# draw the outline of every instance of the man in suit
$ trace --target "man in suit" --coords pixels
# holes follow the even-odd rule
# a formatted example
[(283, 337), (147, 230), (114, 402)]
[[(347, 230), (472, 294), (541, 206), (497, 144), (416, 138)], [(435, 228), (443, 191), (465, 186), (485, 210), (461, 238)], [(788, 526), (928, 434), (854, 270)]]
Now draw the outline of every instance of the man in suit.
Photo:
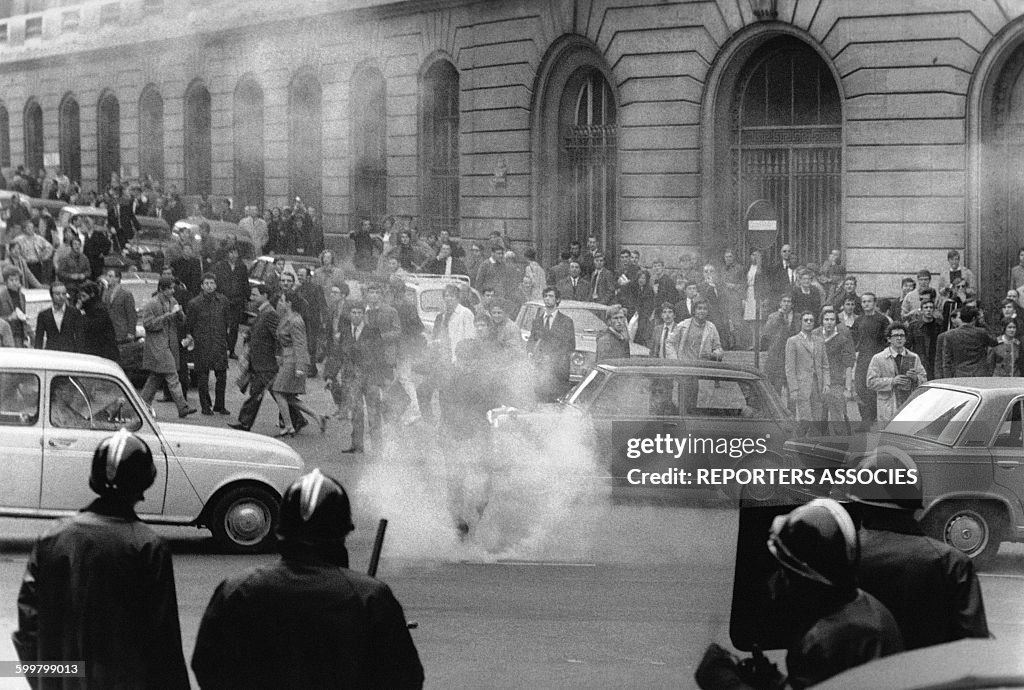
[[(257, 314), (248, 336), (248, 354), (249, 393), (239, 412), (237, 423), (229, 423), (228, 427), (249, 432), (254, 424), (266, 391), (273, 382), (278, 370), (276, 355), (277, 349), (277, 339), (278, 315), (268, 299), (272, 291), (265, 285), (256, 285), (251, 288), (250, 299), (256, 308)], [(292, 427), (298, 429), (301, 413), (297, 409), (291, 409)]]
[(398, 350), (402, 332), (400, 318), (396, 309), (385, 302), (382, 285), (374, 283), (369, 285), (366, 290), (366, 301), (364, 315), (366, 325), (376, 329), (380, 336), (383, 362), (381, 374), (389, 383), (392, 378), (397, 362)]
[(592, 236), (587, 237), (587, 247), (580, 253), (579, 260), (581, 266), (582, 274), (587, 280), (591, 279), (596, 269), (595, 257), (602, 252), (598, 247), (597, 237)]
[(650, 355), (655, 358), (668, 358), (668, 343), (676, 324), (674, 306), (669, 302), (663, 302), (659, 309), (659, 322), (653, 327), (650, 343)]
[(202, 261), (195, 253), (195, 249), (191, 242), (187, 242), (182, 245), (182, 255), (171, 262), (175, 278), (186, 286), (190, 299), (198, 296), (201, 288), (201, 279), (204, 272)]
[(75, 307), (68, 304), (68, 296), (67, 287), (61, 283), (55, 281), (50, 287), (52, 306), (40, 312), (37, 318), (35, 337), (35, 348), (71, 352), (79, 352), (78, 345), (79, 330), (81, 326), (81, 315)]
[(779, 309), (768, 316), (764, 328), (761, 333), (762, 340), (767, 342), (768, 346), (763, 368), (771, 384), (780, 395), (787, 382), (785, 374), (785, 349), (789, 338), (799, 330), (800, 322), (795, 316), (792, 309), (792, 297), (788, 294), (784, 294), (779, 300)]
[(664, 260), (657, 259), (652, 262), (650, 279), (652, 288), (660, 303), (669, 302), (673, 304), (679, 300), (680, 296), (675, 287), (675, 280), (665, 272)]
[(568, 277), (559, 282), (556, 286), (564, 299), (580, 301), (587, 301), (591, 295), (591, 286), (589, 281), (581, 276), (581, 267), (578, 261), (572, 260), (569, 264), (569, 268), (570, 272)]
[(821, 426), (823, 408), (822, 397), (827, 392), (831, 377), (824, 342), (813, 332), (816, 324), (814, 312), (806, 311), (800, 314), (800, 331), (787, 339), (785, 349), (785, 374), (790, 397), (795, 410), (798, 423), (799, 435), (804, 436), (813, 429), (817, 430)]
[(247, 299), (250, 293), (248, 278), (248, 271), (244, 263), (239, 260), (239, 250), (235, 247), (231, 247), (227, 251), (224, 259), (214, 265), (213, 272), (216, 277), (217, 290), (227, 298), (228, 304), (227, 317), (228, 321), (227, 344), (228, 356), (233, 359), (238, 357), (235, 353), (239, 325), (242, 319)]
[(366, 310), (362, 302), (352, 302), (349, 306), (349, 321), (346, 327), (340, 329), (336, 336), (341, 361), (340, 384), (346, 392), (345, 398), (351, 403), (352, 421), (351, 446), (341, 453), (364, 453), (364, 443), (367, 425), (371, 440), (379, 444), (382, 424), (382, 386), (388, 381), (390, 367), (383, 356), (385, 345), (380, 330), (365, 318)]
[(120, 269), (109, 269), (104, 276), (108, 286), (102, 297), (114, 327), (116, 341), (122, 354), (122, 361), (125, 361), (124, 354), (125, 347), (135, 342), (138, 318), (136, 304), (132, 293), (121, 286), (122, 275)]
[(590, 292), (589, 301), (596, 302), (603, 304), (610, 304), (615, 292), (616, 287), (614, 275), (611, 270), (606, 267), (606, 260), (604, 254), (598, 253), (593, 256), (594, 268), (590, 283)]
[(683, 295), (675, 305), (675, 313), (677, 321), (681, 322), (686, 319), (692, 318), (694, 311), (694, 306), (699, 298), (699, 289), (696, 282), (687, 280), (679, 280), (677, 283), (677, 290)]
[(465, 264), (462, 259), (454, 256), (452, 245), (448, 242), (441, 242), (436, 258), (429, 263), (426, 267), (426, 272), (433, 274), (450, 276), (451, 275), (468, 275)]
[(767, 272), (773, 293), (777, 298), (785, 293), (790, 293), (797, 284), (796, 260), (793, 256), (791, 245), (785, 243), (780, 250), (780, 258), (778, 262), (771, 265), (767, 268)]
[(117, 239), (118, 249), (123, 249), (128, 242), (132, 240), (139, 229), (138, 221), (133, 210), (134, 202), (132, 198), (125, 196), (121, 187), (115, 187), (117, 197), (108, 210), (108, 224), (114, 231)]
[(976, 307), (968, 305), (960, 309), (960, 326), (951, 330), (945, 334), (941, 355), (942, 378), (991, 376), (988, 358), (988, 348), (999, 343), (985, 329), (978, 326), (979, 311)]
[(533, 359), (536, 377), (535, 392), (539, 401), (544, 402), (554, 401), (566, 391), (570, 384), (570, 359), (575, 349), (575, 327), (572, 319), (559, 311), (558, 306), (561, 300), (560, 290), (550, 287), (545, 289), (543, 296), (544, 310), (539, 312), (532, 325), (527, 350)]

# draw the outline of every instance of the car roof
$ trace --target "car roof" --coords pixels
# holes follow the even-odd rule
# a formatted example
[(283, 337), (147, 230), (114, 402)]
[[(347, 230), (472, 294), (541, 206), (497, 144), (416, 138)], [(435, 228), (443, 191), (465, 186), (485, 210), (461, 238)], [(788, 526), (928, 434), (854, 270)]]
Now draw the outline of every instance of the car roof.
[[(578, 309), (599, 310), (603, 311), (607, 310), (610, 306), (600, 303), (562, 299), (558, 305), (558, 309), (570, 309), (568, 308)], [(544, 306), (542, 300), (533, 299), (526, 302), (523, 306)]]
[(759, 379), (763, 376), (758, 370), (744, 365), (703, 360), (678, 360), (643, 357), (635, 357), (604, 360), (596, 365), (599, 369), (604, 369), (610, 372), (639, 373), (654, 369), (663, 370), (667, 373), (691, 373), (695, 370), (699, 370), (703, 373), (711, 373), (744, 374), (743, 378), (752, 378)]
[(107, 211), (98, 207), (90, 206), (84, 206), (66, 205), (61, 208), (61, 213), (66, 212), (79, 215), (101, 216), (105, 218), (107, 217)]
[(47, 369), (76, 370), (81, 373), (90, 373), (107, 374), (123, 377), (123, 372), (120, 366), (111, 360), (95, 356), (68, 352), (60, 352), (49, 350), (38, 350), (22, 348), (0, 348), (0, 368), (38, 371)]
[(1012, 395), (1024, 393), (1024, 378), (1018, 377), (962, 377), (964, 378), (940, 379), (926, 382), (930, 387), (964, 391), (976, 393), (980, 395), (986, 392), (990, 395), (998, 393)]

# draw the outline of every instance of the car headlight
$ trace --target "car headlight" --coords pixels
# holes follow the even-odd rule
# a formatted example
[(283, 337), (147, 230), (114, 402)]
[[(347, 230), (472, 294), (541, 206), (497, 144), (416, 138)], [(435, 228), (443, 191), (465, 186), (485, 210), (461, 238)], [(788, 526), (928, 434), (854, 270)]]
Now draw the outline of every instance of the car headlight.
[(585, 353), (580, 351), (575, 351), (571, 358), (571, 365), (577, 369), (582, 368), (586, 364), (587, 358)]

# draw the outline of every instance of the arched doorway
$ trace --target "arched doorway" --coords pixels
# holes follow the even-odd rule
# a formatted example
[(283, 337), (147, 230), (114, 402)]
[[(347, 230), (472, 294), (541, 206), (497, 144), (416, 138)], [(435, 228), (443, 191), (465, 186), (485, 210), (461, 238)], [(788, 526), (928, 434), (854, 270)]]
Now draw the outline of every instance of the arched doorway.
[(148, 175), (157, 181), (164, 182), (164, 105), (162, 97), (156, 86), (148, 85), (142, 92), (139, 102), (139, 168), (141, 177)]
[(32, 98), (26, 105), (24, 113), (24, 124), (25, 164), (30, 175), (35, 175), (44, 165), (43, 113), (40, 104)]
[(425, 72), (422, 81), (420, 123), (422, 160), (421, 206), (422, 229), (427, 232), (447, 231), (452, 235), (459, 235), (459, 181), (460, 177), (459, 112), (460, 81), (458, 71), (450, 61), (442, 59), (434, 62)]
[(352, 128), (351, 141), (353, 167), (351, 186), (351, 212), (350, 217), (352, 229), (356, 229), (363, 219), (369, 219), (375, 224), (380, 222), (387, 212), (387, 160), (386, 83), (383, 75), (377, 68), (368, 66), (356, 72), (353, 78), (350, 104)]
[(234, 95), (234, 183), (235, 195), (241, 207), (254, 205), (262, 209), (264, 204), (264, 97), (262, 87), (252, 78), (245, 78), (239, 82)]
[(322, 112), (322, 91), (320, 83), (312, 73), (304, 72), (296, 76), (291, 85), (289, 93), (289, 171), (291, 198), (289, 203), (299, 196), (306, 207), (315, 207), (318, 214), (323, 210), (321, 202), (322, 178)]
[(184, 183), (185, 193), (190, 195), (203, 194), (210, 194), (212, 190), (212, 137), (211, 98), (208, 89), (200, 82), (194, 82), (188, 89), (185, 96), (184, 129)]
[(1011, 268), (1018, 263), (1018, 251), (1024, 244), (1024, 135), (1024, 45), (1012, 51), (996, 71), (984, 95), (980, 155), (980, 198), (981, 202), (980, 253), (972, 269), (980, 279), (980, 301), (984, 306), (996, 304), (1009, 288), (1020, 287), (1011, 284)]
[(715, 115), (715, 150), (713, 190), (710, 195), (710, 226), (705, 228), (705, 248), (716, 253), (726, 247), (737, 248), (743, 256), (749, 248), (743, 224), (747, 207), (757, 199), (769, 199), (779, 213), (779, 233), (772, 254), (783, 244), (791, 244), (799, 261), (822, 263), (831, 249), (843, 247), (842, 224), (842, 99), (834, 75), (817, 51), (794, 36), (783, 35), (763, 40), (758, 46), (736, 56), (737, 64), (726, 70)]
[(597, 238), (598, 246), (608, 254), (617, 251), (618, 201), (618, 107), (610, 70), (598, 50), (587, 40), (577, 36), (569, 36), (556, 43), (546, 56), (536, 88), (534, 154), (535, 235), (544, 261), (554, 264), (560, 252), (568, 250), (571, 240), (585, 245), (589, 235)]
[(97, 165), (99, 188), (104, 189), (111, 183), (113, 174), (120, 176), (121, 169), (120, 152), (120, 112), (118, 99), (112, 93), (107, 93), (100, 97), (97, 108)]
[(60, 168), (72, 181), (81, 183), (81, 152), (80, 129), (80, 108), (78, 102), (71, 94), (67, 94), (62, 101), (59, 110), (59, 140)]

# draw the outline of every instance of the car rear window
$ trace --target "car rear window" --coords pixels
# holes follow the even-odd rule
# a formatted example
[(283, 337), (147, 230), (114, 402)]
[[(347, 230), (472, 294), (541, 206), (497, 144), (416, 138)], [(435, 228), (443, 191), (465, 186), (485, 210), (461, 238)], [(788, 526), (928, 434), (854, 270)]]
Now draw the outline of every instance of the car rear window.
[(589, 331), (598, 332), (606, 330), (607, 326), (600, 316), (587, 309), (561, 309), (560, 311), (571, 318), (574, 324), (574, 328), (577, 333)]
[(918, 388), (885, 429), (886, 432), (915, 437), (948, 445), (954, 444), (969, 421), (980, 402), (980, 397), (973, 393), (928, 386)]

